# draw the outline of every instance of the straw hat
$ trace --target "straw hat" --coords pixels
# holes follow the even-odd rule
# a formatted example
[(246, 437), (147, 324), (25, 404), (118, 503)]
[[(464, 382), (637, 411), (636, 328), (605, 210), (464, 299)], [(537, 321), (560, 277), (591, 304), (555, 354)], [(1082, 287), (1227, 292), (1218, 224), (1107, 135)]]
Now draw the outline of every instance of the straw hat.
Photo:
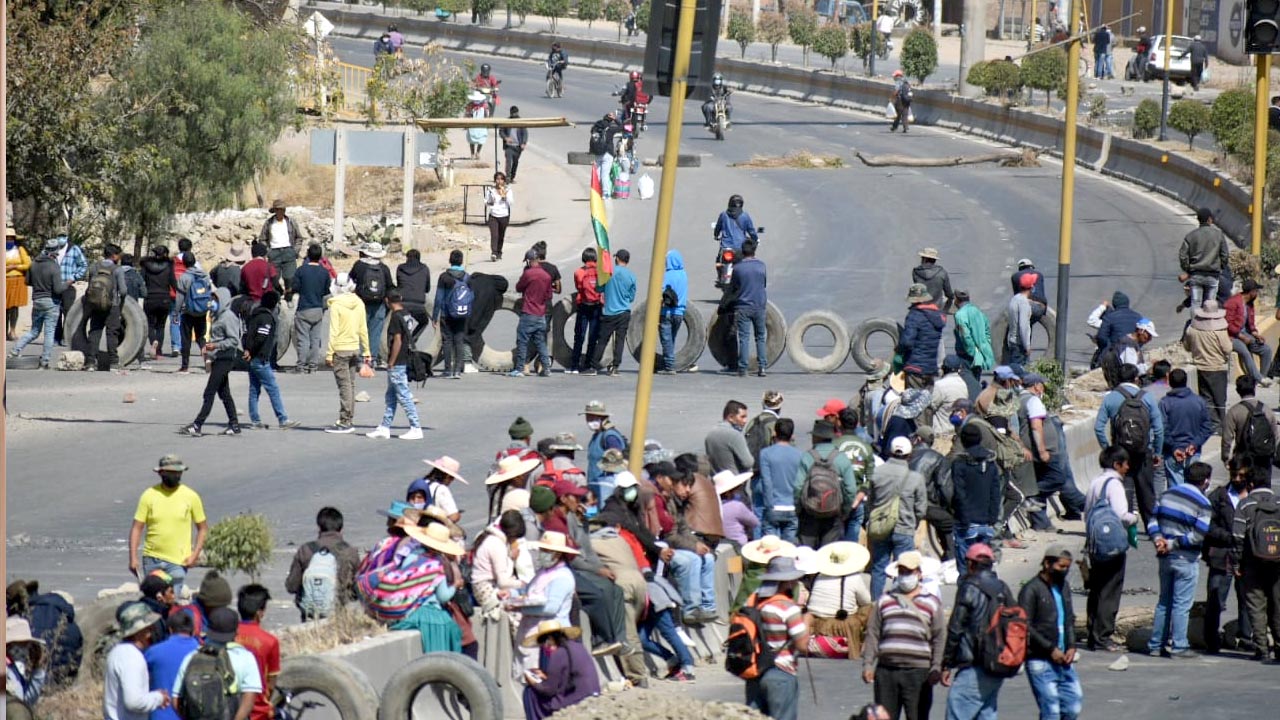
[(1228, 329), (1225, 310), (1220, 308), (1217, 302), (1212, 299), (1204, 303), (1202, 307), (1195, 309), (1193, 316), (1192, 327), (1197, 329), (1214, 331)]
[(249, 248), (242, 243), (233, 243), (225, 250), (223, 255), (224, 259), (233, 263), (246, 263), (250, 258)]
[(521, 643), (523, 647), (530, 648), (538, 646), (544, 636), (552, 633), (559, 632), (572, 641), (581, 638), (581, 629), (571, 626), (567, 626), (555, 619), (549, 619), (541, 622), (525, 636)]
[(837, 541), (818, 548), (818, 572), (823, 575), (834, 577), (842, 577), (864, 571), (870, 559), (870, 554), (866, 547), (858, 543), (845, 541)]
[(767, 564), (773, 557), (792, 556), (796, 553), (796, 546), (789, 542), (781, 539), (775, 535), (766, 535), (757, 540), (744, 544), (741, 551), (742, 557), (751, 562), (761, 564)]
[(8, 617), (6, 620), (6, 645), (18, 643), (31, 643), (44, 648), (44, 642), (32, 635), (28, 621), (20, 617)]
[(900, 394), (903, 393), (906, 387), (906, 383), (905, 372), (899, 372), (888, 377), (891, 389)]
[(712, 479), (715, 484), (715, 490), (717, 495), (721, 495), (740, 486), (752, 477), (753, 472), (735, 473), (731, 470), (722, 470), (714, 475)]
[(460, 481), (464, 484), (470, 484), (459, 474), (460, 468), (460, 462), (449, 456), (442, 456), (433, 460), (424, 460), (423, 462), (431, 469), (438, 470), (451, 477)]
[(570, 546), (566, 534), (555, 531), (547, 531), (542, 536), (540, 540), (532, 544), (539, 549), (551, 552), (572, 555), (579, 555), (580, 551)]
[(795, 567), (806, 575), (811, 575), (818, 572), (818, 565), (819, 557), (817, 551), (810, 547), (806, 546), (797, 546), (795, 554)]
[(377, 243), (367, 243), (360, 248), (359, 252), (368, 257), (374, 259), (380, 259), (386, 256), (387, 252), (384, 246)]
[(447, 555), (458, 557), (464, 554), (465, 550), (461, 544), (454, 541), (448, 528), (440, 523), (433, 522), (424, 528), (413, 525), (405, 526), (404, 530), (407, 535), (425, 546)]
[(521, 460), (518, 455), (510, 455), (499, 460), (497, 471), (486, 478), (485, 485), (494, 485), (525, 475), (541, 465), (541, 461), (535, 457), (528, 460)]

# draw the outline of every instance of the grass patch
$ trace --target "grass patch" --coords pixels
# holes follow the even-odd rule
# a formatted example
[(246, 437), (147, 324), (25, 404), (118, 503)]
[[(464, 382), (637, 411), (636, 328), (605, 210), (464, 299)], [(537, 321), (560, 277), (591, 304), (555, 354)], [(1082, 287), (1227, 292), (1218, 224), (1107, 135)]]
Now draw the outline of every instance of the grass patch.
[(291, 627), (278, 634), (282, 656), (310, 655), (320, 653), (342, 645), (354, 643), (387, 632), (386, 626), (369, 617), (359, 603), (344, 605), (328, 620)]
[(770, 156), (756, 155), (747, 161), (733, 164), (732, 167), (767, 169), (781, 168), (800, 169), (837, 169), (845, 167), (845, 162), (843, 158), (837, 155), (826, 155), (816, 154), (806, 150), (792, 152), (782, 156)]
[(102, 707), (104, 688), (102, 678), (82, 678), (76, 685), (45, 694), (35, 708), (35, 717), (41, 720), (100, 720), (103, 714)]

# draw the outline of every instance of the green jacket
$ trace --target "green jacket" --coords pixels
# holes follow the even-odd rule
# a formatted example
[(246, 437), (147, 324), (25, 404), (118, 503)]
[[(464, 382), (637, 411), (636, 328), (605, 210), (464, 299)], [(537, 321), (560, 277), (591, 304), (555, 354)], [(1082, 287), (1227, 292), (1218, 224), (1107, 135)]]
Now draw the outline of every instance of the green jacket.
[(871, 445), (854, 434), (841, 435), (837, 440), (836, 445), (842, 454), (849, 458), (852, 464), (856, 487), (858, 492), (868, 493), (875, 467), (875, 452)]
[(978, 367), (987, 372), (995, 367), (995, 356), (992, 345), (989, 320), (981, 310), (970, 301), (959, 309), (954, 316), (957, 353), (973, 367)]
[[(846, 517), (852, 508), (852, 504), (858, 490), (852, 463), (847, 456), (837, 451), (833, 443), (829, 442), (824, 442), (814, 446), (814, 450), (824, 458), (831, 457), (834, 452), (833, 464), (836, 471), (841, 477), (842, 494), (841, 517)], [(801, 458), (797, 471), (795, 485), (796, 512), (800, 512), (801, 499), (808, 473), (814, 462), (813, 454), (806, 451)]]

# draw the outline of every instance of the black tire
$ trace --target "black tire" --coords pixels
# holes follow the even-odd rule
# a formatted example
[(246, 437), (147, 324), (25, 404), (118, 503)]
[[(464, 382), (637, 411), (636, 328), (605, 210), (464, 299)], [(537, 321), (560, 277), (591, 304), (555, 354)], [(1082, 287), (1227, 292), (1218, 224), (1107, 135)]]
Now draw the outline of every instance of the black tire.
[[(736, 349), (733, 345), (736, 340), (736, 331), (726, 319), (732, 314), (717, 314), (708, 327), (707, 346), (715, 360), (723, 367), (727, 367), (736, 354)], [(773, 366), (785, 351), (787, 336), (787, 323), (781, 311), (770, 300), (766, 309), (766, 339), (767, 367)], [(752, 358), (747, 365), (752, 372), (759, 368), (752, 347)]]
[[(563, 298), (551, 307), (552, 321), (550, 335), (548, 339), (550, 355), (555, 363), (566, 369), (570, 367), (572, 359), (572, 338), (570, 333), (571, 327), (570, 320), (576, 316), (576, 307), (569, 298)], [(612, 340), (605, 343), (601, 358), (611, 358)], [(583, 365), (578, 369), (585, 369), (591, 360), (586, 354), (584, 346), (584, 353), (581, 359)], [(633, 326), (629, 325), (628, 334), (630, 335)]]
[(723, 117), (717, 117), (714, 127), (714, 132), (717, 140), (723, 142), (727, 128), (727, 120)]
[[(850, 334), (846, 323), (840, 317), (829, 311), (815, 310), (803, 314), (789, 325), (787, 343), (788, 357), (801, 369), (811, 373), (831, 373), (837, 371), (845, 362), (849, 354), (846, 349), (850, 347)], [(809, 354), (804, 347), (803, 338), (807, 330), (817, 326), (825, 327), (834, 337), (833, 348), (827, 356), (815, 357)]]
[(280, 690), (286, 690), (295, 695), (304, 693), (322, 695), (339, 714), (341, 720), (377, 720), (378, 694), (365, 673), (346, 661), (325, 655), (305, 655), (285, 658), (275, 682), (271, 701), (274, 707), (283, 700)]
[(471, 720), (500, 720), (504, 717), (502, 694), (492, 676), (477, 662), (463, 655), (445, 652), (429, 653), (402, 667), (393, 674), (384, 688), (377, 716), (378, 720), (409, 720), (412, 716), (414, 701), (420, 690), (427, 685), (448, 685), (457, 696), (465, 698)]
[(34, 370), (39, 368), (41, 357), (38, 353), (34, 355), (26, 355), (15, 357), (8, 357), (5, 362), (6, 370)]
[[(1046, 343), (1047, 347), (1043, 356), (1052, 359), (1056, 356), (1056, 313), (1051, 307), (1038, 323), (1032, 325), (1032, 340), (1035, 347)], [(991, 334), (993, 349), (996, 353), (997, 360), (1000, 360), (1008, 326), (1006, 317), (1002, 313), (991, 322)], [(1047, 334), (1047, 343), (1042, 339), (1041, 332)], [(1034, 354), (1032, 359), (1038, 359)]]
[[(510, 372), (514, 365), (514, 338), (510, 345), (504, 350), (497, 350), (491, 342), (485, 342), (479, 355), (475, 360), (476, 365), (483, 371), (490, 372)], [(506, 310), (518, 314), (520, 305), (519, 295), (505, 294), (498, 311)]]
[[(122, 308), (122, 334), (117, 350), (120, 365), (124, 366), (140, 359), (148, 337), (148, 323), (140, 303), (135, 298), (125, 298)], [(83, 296), (80, 296), (67, 311), (65, 321), (65, 332), (69, 342), (71, 338), (75, 338), (80, 330), (85, 329), (87, 318), (84, 313)], [(92, 363), (92, 356), (86, 356), (86, 365)], [(105, 331), (99, 347), (104, 347)]]
[[(685, 340), (683, 344), (677, 343), (675, 366), (676, 372), (684, 372), (695, 365), (707, 346), (707, 331), (705, 319), (695, 305), (686, 305), (684, 320), (680, 331), (677, 335), (677, 342), (682, 336)], [(637, 310), (633, 312), (628, 331), (627, 340), (628, 349), (635, 361), (640, 362), (646, 311), (646, 304), (641, 304)], [(660, 346), (655, 361), (655, 368), (660, 368)]]
[(893, 358), (881, 359), (873, 358), (867, 348), (868, 340), (873, 334), (884, 333), (891, 337), (893, 347), (897, 346), (901, 329), (896, 321), (888, 318), (872, 318), (862, 322), (854, 329), (850, 342), (850, 354), (852, 358), (862, 371), (869, 373), (876, 370), (877, 362), (888, 362)]

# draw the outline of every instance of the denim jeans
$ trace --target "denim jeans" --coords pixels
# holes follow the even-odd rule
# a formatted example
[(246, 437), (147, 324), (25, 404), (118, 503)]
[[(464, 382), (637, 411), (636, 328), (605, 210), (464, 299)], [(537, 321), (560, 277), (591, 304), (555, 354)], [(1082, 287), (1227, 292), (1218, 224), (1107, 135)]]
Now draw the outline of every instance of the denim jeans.
[[(1248, 343), (1239, 336), (1231, 340), (1233, 351), (1238, 356), (1244, 372), (1246, 372), (1258, 382), (1264, 377), (1259, 370), (1259, 364), (1254, 363), (1254, 352)], [(1272, 362), (1272, 349), (1264, 343), (1260, 342), (1256, 346), (1256, 352), (1264, 371), (1269, 370)]]
[(765, 535), (773, 535), (793, 544), (797, 542), (798, 520), (796, 511), (780, 511), (766, 508), (762, 525), (762, 530)]
[(715, 612), (717, 608), (715, 593), (715, 554), (710, 552), (702, 556), (691, 550), (676, 549), (671, 563), (683, 602), (682, 610), (687, 613), (699, 608), (708, 611)]
[(738, 371), (745, 371), (749, 364), (751, 340), (754, 335), (758, 365), (762, 372), (768, 364), (766, 346), (766, 310), (762, 308), (755, 310), (740, 308), (735, 311), (738, 350), (737, 365)]
[(1190, 289), (1191, 309), (1200, 308), (1204, 301), (1216, 299), (1221, 276), (1217, 274), (1192, 274), (1187, 281)]
[(1028, 659), (1025, 666), (1032, 691), (1040, 710), (1039, 720), (1075, 720), (1082, 710), (1083, 700), (1082, 688), (1073, 665), (1061, 666), (1044, 659)]
[(144, 577), (156, 570), (162, 570), (172, 578), (175, 594), (180, 595), (182, 591), (187, 571), (185, 567), (181, 565), (149, 556), (143, 555), (142, 560), (142, 573)]
[(871, 541), (872, 563), (871, 592), (873, 601), (879, 598), (883, 593), (886, 580), (885, 571), (891, 560), (895, 559), (902, 553), (915, 549), (914, 536), (906, 535), (900, 535), (895, 533), (886, 538)]
[(182, 344), (182, 336), (181, 325), (183, 313), (179, 307), (179, 303), (175, 302), (170, 312), (170, 322), (169, 326), (170, 344), (171, 352), (178, 352)]
[(1190, 609), (1196, 593), (1199, 567), (1199, 552), (1184, 550), (1175, 550), (1159, 558), (1160, 594), (1155, 610), (1152, 636), (1148, 644), (1148, 651), (1160, 651), (1167, 643), (1175, 653), (1189, 649), (1187, 632)]
[[(650, 612), (640, 624), (639, 635), (643, 649), (647, 652), (661, 658), (670, 665), (673, 658), (677, 660), (681, 669), (691, 669), (695, 667), (695, 661), (690, 651), (679, 635), (670, 609), (659, 612)], [(654, 635), (656, 631), (672, 649), (669, 650), (655, 640)]]
[(601, 304), (580, 304), (576, 305), (573, 346), (570, 366), (570, 370), (580, 370), (590, 363), (591, 359), (594, 355), (600, 332)]
[(597, 164), (601, 186), (601, 193), (603, 198), (607, 199), (612, 197), (613, 185), (610, 177), (614, 158), (611, 153), (607, 152), (598, 156), (597, 160)]
[(517, 329), (517, 339), (513, 369), (517, 371), (522, 371), (525, 363), (533, 359), (528, 356), (530, 342), (544, 369), (548, 372), (551, 366), (548, 355), (546, 339), (547, 337), (545, 316), (521, 313)]
[(259, 405), (260, 391), (265, 389), (269, 398), (274, 413), (279, 423), (283, 425), (288, 419), (276, 378), (268, 360), (254, 358), (249, 365), (249, 395), (248, 406), (250, 418), (253, 423), (260, 423)]
[(747, 680), (745, 691), (746, 704), (775, 720), (796, 720), (798, 710), (798, 677), (775, 667), (767, 670), (758, 680)]
[(411, 428), (419, 428), (419, 416), (410, 391), (406, 365), (397, 365), (387, 368), (387, 388), (384, 396), (385, 410), (381, 425), (385, 427), (391, 427), (395, 416), (397, 403), (403, 408)]
[(1200, 461), (1200, 454), (1198, 453), (1191, 457), (1186, 458), (1181, 462), (1177, 461), (1170, 452), (1163, 455), (1163, 467), (1167, 485), (1165, 489), (1171, 488), (1184, 483), (1186, 470), (1192, 463)]
[(860, 536), (865, 514), (866, 505), (865, 501), (852, 509), (846, 521), (843, 539), (845, 541), (857, 543), (860, 541)]
[(1023, 348), (1019, 342), (1010, 342), (1007, 338), (1004, 343), (1001, 363), (1005, 365), (1018, 365), (1025, 366), (1029, 361), (1029, 354), (1028, 350)]
[(956, 565), (959, 575), (957, 582), (964, 579), (967, 572), (967, 565), (965, 558), (967, 551), (974, 544), (982, 543), (990, 546), (996, 533), (993, 526), (971, 524), (962, 526), (957, 524), (954, 531)]
[(974, 666), (960, 669), (953, 677), (946, 704), (946, 720), (996, 720), (997, 714), (998, 697), (1004, 678), (993, 676)]
[(661, 317), (659, 328), (662, 363), (658, 370), (675, 371), (676, 337), (684, 319), (683, 313), (679, 315), (665, 315)]
[(380, 356), (381, 348), (382, 334), (387, 312), (387, 306), (382, 302), (371, 303), (365, 300), (367, 327), (369, 342), (372, 347), (365, 349), (365, 353), (373, 357), (376, 362), (388, 360)]
[(1253, 634), (1248, 610), (1246, 606), (1241, 579), (1221, 570), (1215, 570), (1211, 568), (1208, 576), (1206, 605), (1203, 620), (1203, 631), (1206, 647), (1209, 651), (1217, 651), (1222, 647), (1220, 627), (1221, 614), (1227, 603), (1231, 590), (1235, 587), (1238, 612), (1237, 618), (1238, 624), (1236, 638), (1228, 638), (1232, 642), (1243, 640), (1252, 640)]
[(61, 306), (51, 298), (36, 298), (32, 304), (32, 322), (30, 330), (22, 336), (14, 346), (11, 352), (16, 355), (21, 353), (22, 349), (44, 333), (44, 348), (41, 355), (41, 365), (50, 365), (55, 342), (55, 330)]

